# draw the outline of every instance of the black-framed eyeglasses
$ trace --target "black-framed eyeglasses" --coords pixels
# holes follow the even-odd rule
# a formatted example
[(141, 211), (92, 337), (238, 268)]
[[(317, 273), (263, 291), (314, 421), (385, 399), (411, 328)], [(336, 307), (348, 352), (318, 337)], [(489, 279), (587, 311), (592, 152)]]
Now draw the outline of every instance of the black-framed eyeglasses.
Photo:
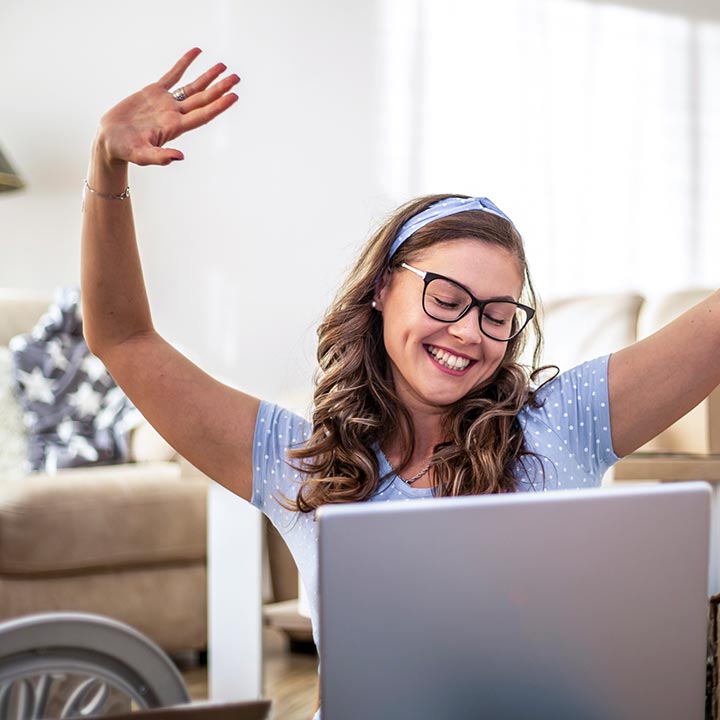
[(510, 300), (493, 298), (482, 301), (475, 298), (469, 290), (454, 280), (438, 274), (417, 269), (403, 262), (401, 267), (414, 273), (423, 279), (424, 283), (422, 303), (424, 312), (431, 318), (447, 323), (456, 322), (466, 315), (473, 307), (477, 307), (479, 312), (479, 324), (481, 332), (489, 338), (503, 342), (507, 342), (518, 336), (532, 319), (535, 313), (533, 308)]

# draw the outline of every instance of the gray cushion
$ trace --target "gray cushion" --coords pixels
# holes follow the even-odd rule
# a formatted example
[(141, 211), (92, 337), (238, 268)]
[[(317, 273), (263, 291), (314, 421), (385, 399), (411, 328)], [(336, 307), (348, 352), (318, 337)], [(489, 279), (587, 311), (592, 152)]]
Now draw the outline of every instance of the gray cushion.
[(98, 358), (89, 352), (82, 333), (79, 293), (78, 288), (66, 288), (59, 291), (54, 302), (29, 334), (14, 337), (10, 342), (18, 393), (28, 431), (28, 460), (31, 471), (44, 470), (52, 472), (59, 468), (122, 462), (129, 458), (128, 434), (141, 420), (140, 416)]

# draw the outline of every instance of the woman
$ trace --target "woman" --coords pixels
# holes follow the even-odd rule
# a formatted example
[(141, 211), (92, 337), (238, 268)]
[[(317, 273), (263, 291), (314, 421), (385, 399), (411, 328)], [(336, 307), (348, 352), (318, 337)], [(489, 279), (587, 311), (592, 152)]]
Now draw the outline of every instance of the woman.
[(400, 209), (370, 241), (319, 330), (319, 372), (312, 423), (213, 380), (167, 344), (153, 329), (143, 283), (127, 189), (127, 163), (165, 165), (183, 156), (164, 144), (212, 119), (235, 103), (236, 74), (219, 80), (226, 67), (217, 64), (194, 81), (171, 93), (200, 50), (189, 51), (163, 78), (120, 103), (103, 117), (94, 145), (86, 186), (82, 274), (85, 334), (89, 345), (146, 417), (175, 448), (209, 476), (262, 509), (282, 531), (295, 557), (312, 602), (313, 624), (317, 628), (316, 568), (314, 510), (325, 502), (370, 501), (597, 485), (606, 468), (656, 435), (706, 397), (720, 381), (720, 296), (715, 294), (658, 333), (610, 356), (584, 364), (533, 391), (518, 361), (528, 326), (534, 323), (534, 296), (520, 238), (511, 221), (487, 199), (445, 195), (421, 198)]

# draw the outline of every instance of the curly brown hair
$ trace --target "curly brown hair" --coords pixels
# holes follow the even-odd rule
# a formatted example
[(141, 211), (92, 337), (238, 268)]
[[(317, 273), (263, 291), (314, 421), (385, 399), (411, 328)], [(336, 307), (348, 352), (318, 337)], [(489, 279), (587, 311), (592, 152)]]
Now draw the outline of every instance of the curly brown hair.
[[(462, 238), (472, 238), (508, 250), (517, 260), (525, 281), (521, 302), (537, 308), (537, 300), (530, 278), (521, 237), (512, 224), (499, 216), (479, 210), (466, 211), (433, 221), (413, 234), (388, 261), (389, 249), (402, 224), (434, 203), (449, 197), (468, 197), (461, 195), (431, 195), (411, 201), (394, 213), (370, 239), (319, 327), (318, 362), (311, 437), (301, 446), (290, 450), (287, 455), (305, 475), (295, 501), (287, 501), (288, 507), (306, 514), (324, 504), (366, 500), (373, 496), (382, 484), (377, 453), (380, 439), (399, 432), (406, 450), (400, 468), (409, 462), (414, 444), (414, 430), (409, 414), (396, 394), (384, 345), (382, 316), (371, 307), (382, 279), (427, 246)], [(527, 450), (517, 416), (523, 406), (534, 399), (529, 386), (533, 376), (519, 361), (526, 341), (525, 332), (509, 342), (503, 359), (491, 379), (449, 407), (443, 421), (444, 441), (435, 447), (432, 459), (432, 485), (436, 496), (513, 492), (515, 488), (514, 468), (534, 454)], [(536, 369), (543, 341), (536, 315), (531, 322), (535, 341), (531, 366)]]

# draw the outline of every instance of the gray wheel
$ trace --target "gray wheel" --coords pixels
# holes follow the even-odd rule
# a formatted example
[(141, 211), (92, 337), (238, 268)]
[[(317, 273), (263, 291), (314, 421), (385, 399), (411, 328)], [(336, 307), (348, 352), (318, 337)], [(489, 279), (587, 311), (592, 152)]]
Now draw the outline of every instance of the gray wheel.
[(181, 675), (164, 652), (145, 636), (127, 625), (102, 616), (78, 613), (48, 613), (28, 616), (0, 623), (0, 720), (38, 720), (48, 718), (88, 717), (188, 703), (190, 699)]

